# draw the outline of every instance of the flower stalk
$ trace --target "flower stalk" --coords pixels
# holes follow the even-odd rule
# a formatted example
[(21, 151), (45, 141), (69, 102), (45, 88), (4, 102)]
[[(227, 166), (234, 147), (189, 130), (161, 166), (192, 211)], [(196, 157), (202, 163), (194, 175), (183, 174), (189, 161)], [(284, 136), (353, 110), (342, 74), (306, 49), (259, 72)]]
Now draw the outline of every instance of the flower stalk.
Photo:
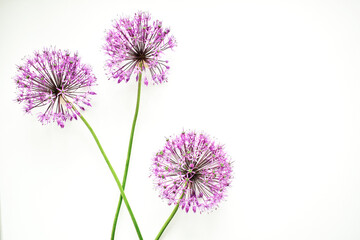
[[(127, 158), (125, 166), (122, 184), (122, 188), (125, 189), (128, 171), (130, 160), (131, 153), (132, 149), (132, 145), (133, 141), (135, 128), (138, 114), (140, 101), (141, 87), (142, 74), (140, 71), (139, 75), (138, 84), (137, 99), (134, 117), (132, 125), (128, 149)], [(112, 240), (114, 240), (115, 236), (116, 227), (119, 214), (123, 198), (122, 194), (120, 196), (113, 224), (111, 239)]]
[[(103, 156), (115, 180), (121, 193), (121, 195), (124, 200), (126, 206), (133, 222), (135, 228), (138, 236), (140, 240), (142, 240), (143, 239), (139, 228), (136, 220), (129, 203), (127, 199), (122, 186), (118, 178), (116, 173), (113, 168), (100, 143), (95, 133), (89, 124), (81, 114), (79, 115), (81, 119), (87, 127), (91, 133)], [(74, 107), (75, 111), (78, 111), (75, 109)]]
[[(176, 213), (179, 207), (180, 202), (183, 197), (184, 197), (185, 191), (184, 191), (180, 197), (178, 202), (170, 215), (160, 230), (158, 234), (155, 239), (156, 240), (160, 239), (161, 236), (172, 219)], [(186, 188), (187, 183), (186, 181), (185, 186)]]

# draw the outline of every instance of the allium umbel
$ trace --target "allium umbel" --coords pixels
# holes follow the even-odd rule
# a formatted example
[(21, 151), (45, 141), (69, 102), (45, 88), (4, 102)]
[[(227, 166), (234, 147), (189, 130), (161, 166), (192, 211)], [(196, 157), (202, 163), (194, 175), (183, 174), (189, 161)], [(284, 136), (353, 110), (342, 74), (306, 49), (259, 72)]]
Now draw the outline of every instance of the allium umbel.
[[(167, 80), (167, 74), (169, 67), (167, 64), (169, 62), (161, 59), (164, 51), (168, 49), (176, 46), (176, 42), (173, 36), (169, 35), (170, 30), (167, 28), (163, 28), (161, 21), (150, 21), (150, 14), (142, 12), (136, 13), (133, 19), (127, 18), (121, 18), (115, 22), (113, 29), (107, 32), (106, 41), (104, 48), (105, 51), (109, 57), (106, 64), (110, 77), (116, 79), (119, 83), (123, 81), (128, 82), (133, 73), (136, 74), (136, 79), (138, 79), (138, 74), (143, 71), (150, 73), (152, 83), (155, 84), (161, 83)], [(149, 81), (144, 73), (144, 84), (148, 85)]]
[(179, 203), (179, 206), (187, 212), (191, 209), (195, 212), (197, 208), (202, 212), (216, 207), (220, 201), (224, 198), (227, 187), (229, 186), (232, 178), (232, 167), (227, 155), (224, 151), (222, 145), (218, 145), (207, 136), (203, 134), (198, 134), (194, 132), (184, 132), (179, 136), (174, 137), (167, 140), (164, 148), (156, 154), (153, 160), (152, 169), (152, 173), (156, 186), (160, 192), (160, 196), (168, 200), (170, 205)]
[(24, 102), (25, 106), (25, 111), (28, 113), (36, 108), (40, 108), (38, 115), (40, 121), (44, 124), (48, 123), (55, 120), (59, 126), (64, 127), (65, 120), (77, 119), (78, 112), (73, 108), (73, 104), (83, 110), (85, 105), (91, 106), (89, 96), (96, 94), (89, 89), (95, 84), (96, 79), (89, 66), (80, 63), (80, 59), (77, 54), (72, 54), (68, 51), (64, 51), (53, 49), (45, 49), (42, 51), (36, 52), (34, 57), (26, 59), (24, 64), (18, 67), (18, 72), (15, 81), (19, 91), (17, 99), (18, 102)]

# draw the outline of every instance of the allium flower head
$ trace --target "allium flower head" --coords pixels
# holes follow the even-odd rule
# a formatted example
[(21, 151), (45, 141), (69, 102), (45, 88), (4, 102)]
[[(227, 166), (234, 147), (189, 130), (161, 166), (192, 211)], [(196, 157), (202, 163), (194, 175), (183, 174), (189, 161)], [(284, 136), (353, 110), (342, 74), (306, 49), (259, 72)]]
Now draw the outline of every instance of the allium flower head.
[[(128, 82), (132, 74), (136, 74), (136, 79), (138, 79), (138, 74), (142, 71), (150, 72), (151, 76), (151, 80), (153, 84), (161, 83), (167, 80), (167, 73), (170, 66), (167, 65), (168, 61), (161, 60), (164, 51), (170, 48), (172, 49), (176, 44), (174, 37), (169, 35), (170, 30), (167, 28), (163, 28), (161, 21), (150, 21), (150, 14), (142, 12), (138, 12), (132, 19), (128, 18), (121, 18), (113, 24), (113, 29), (107, 32), (106, 41), (104, 49), (109, 58), (106, 64), (110, 77), (116, 79), (119, 83), (122, 81)], [(149, 80), (147, 78), (145, 73), (144, 75), (144, 84), (148, 85)]]
[(179, 203), (179, 206), (187, 212), (191, 209), (195, 212), (197, 208), (201, 211), (213, 209), (224, 198), (226, 190), (230, 183), (232, 178), (232, 167), (227, 155), (224, 151), (222, 145), (218, 145), (207, 136), (203, 134), (198, 134), (194, 132), (184, 132), (179, 136), (174, 137), (167, 140), (164, 148), (156, 154), (153, 160), (152, 169), (152, 175), (157, 188), (159, 189), (161, 197), (168, 200), (170, 205)]
[(59, 126), (63, 127), (66, 120), (77, 119), (78, 112), (73, 108), (73, 104), (83, 110), (85, 105), (91, 106), (89, 96), (96, 94), (89, 89), (95, 84), (96, 79), (89, 66), (80, 63), (80, 59), (76, 53), (72, 54), (68, 51), (64, 51), (53, 49), (44, 49), (43, 51), (35, 52), (34, 56), (25, 60), (24, 64), (18, 67), (18, 72), (15, 78), (16, 85), (19, 91), (17, 101), (25, 103), (25, 111), (28, 113), (39, 107), (38, 119), (44, 124), (48, 123), (55, 120)]

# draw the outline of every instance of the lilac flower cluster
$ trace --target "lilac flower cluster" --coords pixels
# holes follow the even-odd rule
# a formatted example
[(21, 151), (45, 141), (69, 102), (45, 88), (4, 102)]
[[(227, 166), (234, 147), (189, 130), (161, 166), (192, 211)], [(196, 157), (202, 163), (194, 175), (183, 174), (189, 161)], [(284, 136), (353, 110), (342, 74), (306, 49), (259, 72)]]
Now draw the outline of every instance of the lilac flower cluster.
[(39, 120), (44, 124), (55, 121), (62, 127), (67, 119), (72, 120), (73, 118), (77, 119), (78, 112), (73, 107), (74, 104), (84, 111), (84, 105), (91, 106), (89, 96), (96, 94), (90, 90), (91, 86), (95, 85), (96, 79), (89, 66), (80, 63), (80, 59), (77, 54), (72, 54), (68, 51), (57, 50), (53, 47), (39, 52), (35, 52), (35, 56), (31, 58), (26, 59), (24, 64), (18, 67), (18, 72), (15, 78), (16, 85), (19, 91), (17, 99), (18, 102), (24, 102), (25, 106), (25, 111), (29, 113), (36, 108), (41, 108), (42, 112), (38, 114)]
[(122, 81), (128, 82), (133, 73), (138, 77), (140, 72), (145, 72), (144, 83), (147, 86), (149, 81), (146, 76), (147, 71), (151, 73), (153, 85), (167, 81), (167, 74), (169, 67), (167, 64), (169, 62), (160, 59), (164, 51), (177, 45), (174, 37), (169, 35), (170, 30), (167, 28), (164, 29), (161, 21), (155, 20), (157, 21), (150, 22), (150, 14), (142, 12), (138, 12), (133, 19), (127, 18), (121, 18), (113, 24), (114, 29), (107, 32), (106, 41), (104, 48), (105, 51), (109, 57), (106, 64), (110, 76), (118, 81), (119, 84)]
[(180, 135), (167, 140), (164, 148), (156, 154), (153, 160), (151, 171), (156, 185), (160, 192), (160, 196), (169, 201), (169, 205), (174, 204), (179, 204), (187, 213), (191, 207), (195, 213), (197, 208), (202, 212), (205, 210), (209, 210), (217, 206), (220, 201), (224, 198), (226, 189), (230, 184), (232, 177), (232, 167), (228, 158), (221, 145), (217, 145), (214, 141), (210, 140), (208, 136), (194, 132), (184, 132)]

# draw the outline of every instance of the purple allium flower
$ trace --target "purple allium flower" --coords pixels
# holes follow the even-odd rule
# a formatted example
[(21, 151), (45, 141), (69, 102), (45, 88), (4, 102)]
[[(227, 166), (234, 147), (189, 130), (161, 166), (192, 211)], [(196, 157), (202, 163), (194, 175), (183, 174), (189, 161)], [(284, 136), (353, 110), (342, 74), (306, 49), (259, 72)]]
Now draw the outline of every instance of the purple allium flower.
[[(169, 62), (160, 59), (164, 51), (177, 45), (174, 37), (169, 35), (170, 30), (167, 28), (163, 28), (161, 21), (150, 21), (150, 14), (142, 12), (138, 12), (133, 19), (127, 18), (121, 18), (113, 24), (113, 29), (107, 32), (106, 41), (104, 48), (105, 51), (109, 57), (106, 64), (110, 76), (119, 82), (124, 81), (128, 82), (132, 74), (136, 74), (138, 80), (138, 74), (142, 71), (148, 71), (151, 75), (153, 84), (161, 83), (167, 80), (167, 74), (169, 67), (167, 64)], [(144, 76), (144, 84), (148, 85), (149, 80), (147, 78), (145, 73)]]
[(80, 63), (80, 59), (76, 53), (72, 54), (68, 51), (62, 51), (51, 48), (36, 52), (34, 57), (26, 59), (23, 65), (18, 67), (18, 72), (15, 78), (16, 85), (19, 91), (17, 99), (18, 102), (24, 102), (25, 106), (25, 110), (28, 114), (35, 108), (40, 108), (38, 115), (39, 120), (44, 124), (55, 121), (62, 127), (67, 119), (71, 120), (77, 117), (80, 113), (73, 109), (73, 104), (84, 110), (84, 105), (91, 106), (89, 96), (96, 94), (90, 90), (91, 86), (95, 85), (96, 78), (92, 73), (91, 68), (87, 65)]
[(202, 212), (217, 207), (218, 203), (224, 198), (227, 187), (229, 186), (232, 178), (232, 166), (222, 146), (217, 144), (206, 135), (193, 132), (184, 132), (180, 135), (166, 140), (165, 147), (157, 153), (153, 160), (152, 169), (152, 175), (157, 188), (159, 189), (161, 197), (169, 200), (169, 205), (178, 203), (187, 213), (191, 208), (195, 213), (197, 208)]

